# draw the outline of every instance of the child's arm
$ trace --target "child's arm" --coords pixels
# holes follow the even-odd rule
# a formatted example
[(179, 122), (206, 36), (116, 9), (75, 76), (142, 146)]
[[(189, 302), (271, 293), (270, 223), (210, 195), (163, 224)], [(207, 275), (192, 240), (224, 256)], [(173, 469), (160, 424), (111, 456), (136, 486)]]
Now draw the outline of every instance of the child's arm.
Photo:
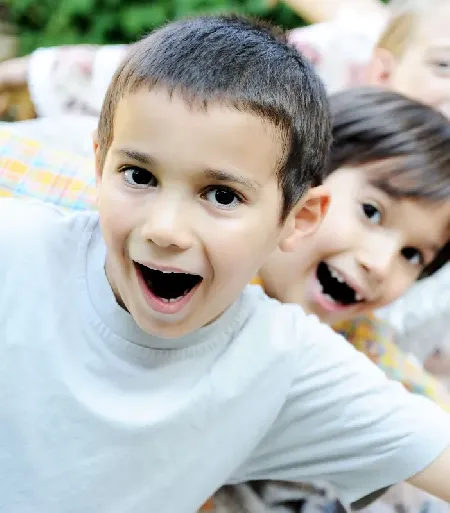
[(85, 114), (95, 116), (99, 115), (105, 92), (116, 69), (126, 54), (128, 46), (118, 45), (75, 45), (50, 48), (38, 49), (28, 57), (27, 66), (27, 77), (30, 93), (38, 115), (42, 117), (72, 113)]
[(408, 480), (411, 484), (450, 503), (450, 446), (439, 458), (423, 471)]

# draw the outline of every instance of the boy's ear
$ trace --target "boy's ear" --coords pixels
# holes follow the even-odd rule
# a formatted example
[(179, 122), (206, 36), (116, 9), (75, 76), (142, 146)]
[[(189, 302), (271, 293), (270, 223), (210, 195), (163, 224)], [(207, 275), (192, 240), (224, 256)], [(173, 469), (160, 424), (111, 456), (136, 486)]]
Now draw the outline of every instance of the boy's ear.
[(390, 84), (393, 72), (396, 64), (396, 60), (393, 54), (387, 50), (382, 48), (375, 48), (372, 58), (368, 66), (367, 75), (368, 84), (374, 86), (386, 86)]
[(302, 197), (289, 215), (286, 221), (282, 236), (279, 245), (280, 249), (287, 252), (294, 251), (299, 240), (315, 233), (320, 226), (327, 212), (330, 202), (330, 195), (325, 186), (321, 186), (310, 188), (308, 192)]
[(98, 131), (99, 130), (95, 129), (92, 135), (93, 147), (95, 159), (95, 174), (97, 186), (98, 186), (101, 180), (102, 174), (102, 169), (100, 159), (100, 153), (99, 144)]

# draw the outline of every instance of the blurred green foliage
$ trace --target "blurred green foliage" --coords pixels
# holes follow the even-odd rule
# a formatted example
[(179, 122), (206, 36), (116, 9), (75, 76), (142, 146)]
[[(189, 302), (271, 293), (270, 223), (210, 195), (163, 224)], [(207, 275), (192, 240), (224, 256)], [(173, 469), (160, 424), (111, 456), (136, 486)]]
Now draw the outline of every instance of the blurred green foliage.
[(292, 28), (305, 24), (292, 10), (280, 3), (270, 8), (265, 0), (4, 0), (0, 2), (6, 7), (9, 21), (16, 26), (20, 40), (20, 52), (25, 55), (38, 47), (71, 44), (88, 44), (123, 43), (132, 42), (167, 21), (194, 14), (225, 12), (237, 12), (255, 16), (275, 23), (286, 28)]

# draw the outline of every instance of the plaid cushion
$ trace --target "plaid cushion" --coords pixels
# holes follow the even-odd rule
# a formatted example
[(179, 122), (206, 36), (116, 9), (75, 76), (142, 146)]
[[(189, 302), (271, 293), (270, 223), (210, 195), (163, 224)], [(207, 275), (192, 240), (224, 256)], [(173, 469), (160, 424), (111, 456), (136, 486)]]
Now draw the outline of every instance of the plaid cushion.
[(10, 133), (7, 129), (0, 129), (0, 197), (11, 197), (39, 199), (68, 209), (79, 210), (93, 208), (95, 200), (95, 181), (93, 160), (81, 157), (75, 154), (57, 150), (36, 141)]

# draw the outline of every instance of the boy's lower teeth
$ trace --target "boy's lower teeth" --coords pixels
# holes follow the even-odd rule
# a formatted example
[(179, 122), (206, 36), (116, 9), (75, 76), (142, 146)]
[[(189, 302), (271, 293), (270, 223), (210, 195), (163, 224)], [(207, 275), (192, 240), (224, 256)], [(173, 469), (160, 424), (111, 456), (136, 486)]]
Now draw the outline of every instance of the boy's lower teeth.
[(173, 303), (183, 298), (186, 295), (181, 295), (181, 296), (174, 298), (167, 298), (161, 297), (161, 300), (166, 303)]

